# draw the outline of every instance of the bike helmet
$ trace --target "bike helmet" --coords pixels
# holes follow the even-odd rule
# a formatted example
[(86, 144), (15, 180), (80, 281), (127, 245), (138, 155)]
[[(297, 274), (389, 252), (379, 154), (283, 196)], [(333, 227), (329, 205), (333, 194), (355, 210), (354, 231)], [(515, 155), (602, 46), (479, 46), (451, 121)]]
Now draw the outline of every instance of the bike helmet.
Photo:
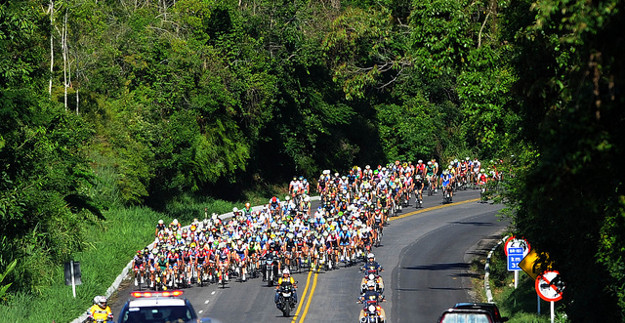
[(251, 205), (248, 201), (245, 205), (245, 208), (249, 209), (251, 206)]
[(238, 208), (236, 207), (233, 208), (233, 213), (237, 213), (238, 212)]
[(158, 222), (159, 225), (163, 225), (164, 223), (164, 222), (161, 218)]
[(284, 275), (290, 275), (290, 273), (288, 269), (289, 268), (285, 268), (282, 273)]
[(417, 175), (416, 178), (418, 180), (422, 179), (421, 178), (421, 175)]
[(368, 253), (367, 255), (367, 259), (374, 259), (375, 258), (373, 253)]
[(427, 165), (430, 166), (432, 165), (432, 162), (430, 161), (428, 161)]
[(370, 280), (370, 281), (367, 282), (367, 287), (370, 288), (375, 288), (375, 284), (376, 286), (375, 282)]

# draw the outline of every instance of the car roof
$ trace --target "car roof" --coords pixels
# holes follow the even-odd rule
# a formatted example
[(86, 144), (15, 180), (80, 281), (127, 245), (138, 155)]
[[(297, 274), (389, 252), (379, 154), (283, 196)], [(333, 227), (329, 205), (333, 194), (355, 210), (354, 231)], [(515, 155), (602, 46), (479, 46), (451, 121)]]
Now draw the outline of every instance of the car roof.
[(129, 307), (148, 307), (169, 306), (186, 306), (184, 299), (164, 297), (155, 297), (153, 298), (131, 299), (128, 303)]
[(499, 310), (499, 309), (495, 303), (470, 303), (466, 302), (468, 303), (458, 303), (454, 305), (454, 308), (467, 309), (483, 309), (489, 311), (493, 316), (494, 314), (494, 319), (497, 321), (502, 321), (503, 319)]
[[(495, 322), (495, 319), (489, 311), (482, 309), (467, 309), (449, 308), (441, 314), (440, 318), (439, 318), (438, 322), (445, 322), (444, 320), (447, 316), (462, 315), (468, 315), (475, 314), (486, 317), (489, 323)], [(481, 322), (483, 321), (478, 321)]]
[(461, 303), (457, 303), (453, 306), (455, 307), (468, 306), (480, 306), (489, 307), (496, 306), (496, 304), (494, 303), (475, 303), (467, 302), (463, 302)]

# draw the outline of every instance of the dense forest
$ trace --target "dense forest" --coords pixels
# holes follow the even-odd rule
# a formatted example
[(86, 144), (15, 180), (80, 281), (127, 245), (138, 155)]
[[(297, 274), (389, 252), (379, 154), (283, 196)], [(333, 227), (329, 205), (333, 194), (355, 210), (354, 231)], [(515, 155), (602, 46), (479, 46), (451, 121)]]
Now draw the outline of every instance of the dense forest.
[(566, 311), (572, 321), (625, 320), (625, 195), (623, 191), (625, 134), (623, 105), (625, 5), (623, 1), (543, 0), (486, 0), (380, 1), (356, 0), (287, 1), (269, 0), (0, 0), (0, 275), (15, 258), (21, 260), (1, 284), (13, 283), (8, 291), (19, 291), (37, 294), (50, 283), (45, 275), (74, 253), (94, 246), (84, 243), (85, 223), (106, 222), (102, 210), (142, 204), (158, 209), (177, 196), (207, 195), (232, 200), (240, 199), (243, 191), (283, 182), (295, 173), (315, 178), (322, 169), (344, 170), (355, 164), (379, 164), (393, 160), (440, 159), (471, 157), (506, 159), (515, 174), (505, 197), (517, 232), (550, 257), (567, 282)]

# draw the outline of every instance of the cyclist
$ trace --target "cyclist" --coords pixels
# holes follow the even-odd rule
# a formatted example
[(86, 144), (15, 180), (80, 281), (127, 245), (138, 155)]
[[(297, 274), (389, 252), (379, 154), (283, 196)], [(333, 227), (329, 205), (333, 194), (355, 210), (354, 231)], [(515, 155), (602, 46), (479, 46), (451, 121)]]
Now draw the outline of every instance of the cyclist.
[(135, 286), (138, 286), (139, 281), (139, 279), (142, 284), (144, 283), (145, 265), (146, 260), (144, 257), (143, 252), (142, 250), (138, 250), (136, 255), (134, 256), (133, 261), (134, 282)]
[(426, 169), (426, 177), (428, 185), (428, 186), (432, 188), (430, 190), (435, 192), (437, 191), (436, 182), (436, 175), (434, 163), (432, 161), (428, 161)]
[(414, 183), (414, 187), (416, 198), (417, 203), (416, 203), (415, 207), (422, 207), (423, 201), (423, 197), (422, 193), (425, 186), (425, 184), (421, 175), (416, 175), (416, 178)]
[(443, 192), (448, 192), (450, 197), (448, 201), (451, 201), (453, 197), (453, 191), (452, 187), (453, 183), (453, 175), (451, 171), (453, 167), (449, 165), (447, 170), (443, 171), (443, 175), (441, 176)]

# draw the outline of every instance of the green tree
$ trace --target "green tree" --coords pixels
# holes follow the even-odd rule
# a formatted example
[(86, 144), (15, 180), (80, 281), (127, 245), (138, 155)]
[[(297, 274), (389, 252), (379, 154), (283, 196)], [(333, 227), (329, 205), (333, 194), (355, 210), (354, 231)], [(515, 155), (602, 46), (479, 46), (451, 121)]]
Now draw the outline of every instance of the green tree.
[(621, 59), (624, 41), (621, 31), (625, 25), (624, 5), (623, 1), (602, 1), (590, 3), (582, 1), (545, 1), (538, 3), (524, 1), (515, 4), (515, 11), (509, 13), (506, 34), (514, 38), (514, 64), (519, 79), (514, 84), (516, 109), (522, 117), (524, 137), (536, 153), (536, 159), (522, 161), (531, 166), (522, 174), (519, 188), (512, 197), (518, 210), (515, 220), (518, 232), (528, 238), (538, 250), (547, 251), (568, 285), (564, 295), (567, 313), (572, 321), (625, 321), (624, 292), (625, 282), (623, 274), (624, 263), (623, 178), (622, 163), (625, 148), (623, 124), (625, 115), (621, 110), (625, 100), (622, 94), (624, 65)]

